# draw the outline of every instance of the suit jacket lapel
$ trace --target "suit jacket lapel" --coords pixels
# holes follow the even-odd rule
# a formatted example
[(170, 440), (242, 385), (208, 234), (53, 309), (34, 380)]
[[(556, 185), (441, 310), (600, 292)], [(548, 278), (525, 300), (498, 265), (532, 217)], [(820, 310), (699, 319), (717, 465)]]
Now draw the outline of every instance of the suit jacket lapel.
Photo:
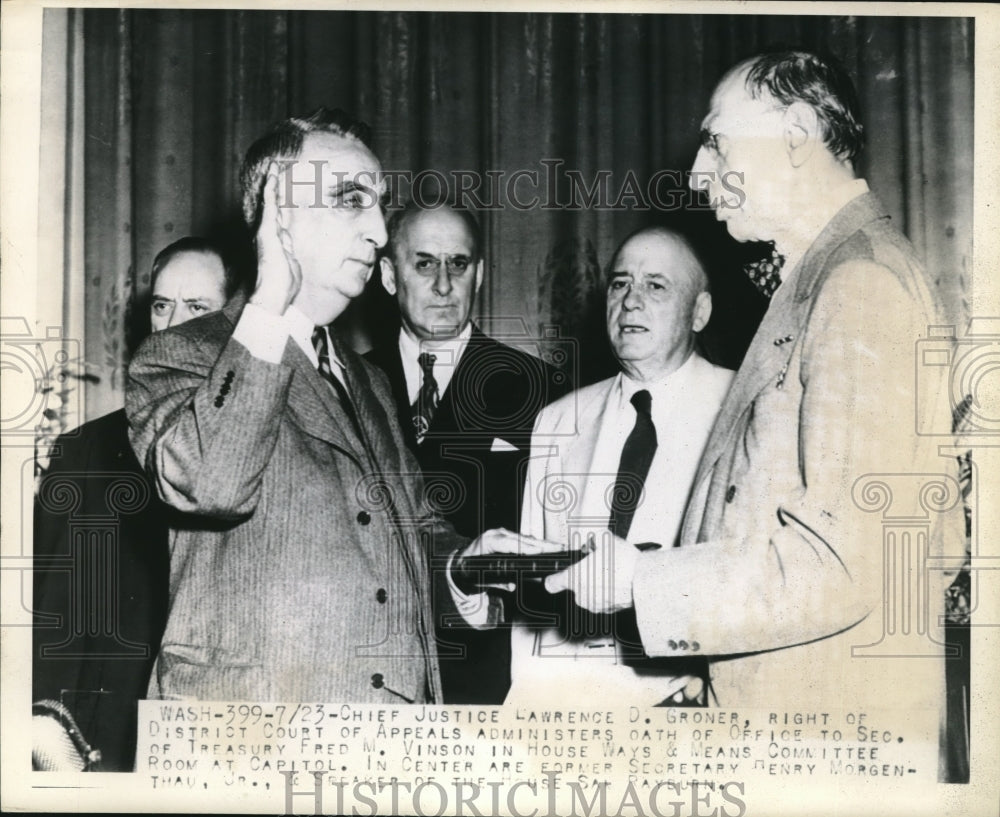
[[(289, 418), (305, 433), (331, 443), (349, 455), (360, 465), (363, 460), (363, 450), (351, 427), (350, 421), (329, 384), (322, 377), (309, 359), (294, 340), (289, 337), (282, 358), (282, 364), (291, 367), (294, 372), (291, 382), (288, 402)], [(236, 295), (224, 306), (223, 312), (234, 328), (246, 304), (246, 296)]]
[(557, 437), (557, 445), (565, 446), (560, 459), (561, 477), (574, 484), (578, 500), (575, 510), (577, 517), (582, 515), (581, 505), (586, 491), (586, 483), (591, 469), (595, 447), (607, 401), (617, 378), (613, 377), (591, 392), (591, 399), (584, 404), (577, 404), (577, 435), (565, 439), (566, 443), (560, 443)]
[[(464, 409), (456, 404), (455, 394), (471, 395), (470, 383), (483, 355), (500, 344), (480, 331), (476, 325), (472, 324), (470, 338), (455, 368), (447, 388), (442, 395), (428, 433), (447, 433), (462, 429), (472, 435), (492, 435), (493, 429), (483, 428), (481, 422), (476, 423), (476, 416), (468, 416), (468, 401)], [(464, 410), (467, 416), (459, 418), (458, 410)], [(464, 400), (469, 401), (468, 395)], [(470, 421), (474, 424), (470, 428)]]
[(765, 388), (776, 385), (794, 347), (793, 341), (798, 335), (802, 310), (789, 311), (786, 304), (792, 300), (788, 291), (782, 292), (779, 288), (780, 297), (776, 294), (775, 299), (760, 325), (722, 405), (700, 462), (695, 481), (696, 486), (711, 472), (723, 452), (729, 448), (731, 435), (739, 428), (739, 420), (756, 397)]
[(824, 273), (828, 272), (827, 262), (831, 254), (842, 244), (844, 240), (855, 233), (866, 224), (879, 219), (888, 218), (887, 212), (875, 194), (868, 192), (851, 201), (840, 210), (824, 229), (800, 262), (795, 289), (795, 301), (800, 302), (810, 299), (815, 288), (821, 281)]
[(288, 403), (290, 419), (305, 433), (334, 445), (349, 455), (360, 465), (365, 461), (364, 450), (352, 427), (350, 418), (330, 385), (313, 366), (310, 360), (294, 340), (289, 339), (281, 362), (291, 367), (294, 372), (291, 382)]
[(776, 384), (789, 360), (808, 318), (812, 303), (811, 296), (827, 267), (827, 260), (839, 245), (862, 226), (874, 219), (885, 217), (885, 211), (874, 194), (867, 193), (849, 202), (827, 225), (789, 276), (787, 284), (779, 288), (757, 331), (723, 404), (707, 444), (694, 483), (696, 487), (709, 475), (723, 453), (730, 448), (732, 434), (739, 428), (739, 420), (759, 393), (765, 388)]
[(384, 371), (389, 381), (392, 393), (399, 415), (399, 419), (405, 441), (412, 451), (416, 449), (416, 442), (415, 431), (412, 421), (407, 385), (399, 351), (398, 338), (391, 345), (380, 350), (376, 354), (375, 361)]
[(386, 445), (393, 440), (390, 424), (392, 421), (382, 404), (375, 398), (370, 378), (360, 359), (352, 353), (336, 334), (332, 332), (334, 351), (343, 364), (349, 393), (353, 402), (356, 416), (376, 461), (371, 467), (376, 467), (378, 463), (398, 461), (398, 452), (386, 450)]
[(432, 437), (436, 434), (455, 432), (459, 427), (459, 422), (456, 413), (455, 394), (464, 392), (463, 380), (468, 377), (474, 366), (477, 348), (486, 337), (473, 327), (472, 334), (453, 372), (446, 389), (441, 393), (439, 403), (428, 430), (428, 434)]
[(565, 468), (574, 473), (585, 474), (589, 471), (600, 425), (609, 394), (617, 379), (613, 377), (606, 381), (606, 386), (592, 392), (591, 399), (582, 405), (578, 405), (577, 434), (569, 439), (565, 453), (562, 458)]

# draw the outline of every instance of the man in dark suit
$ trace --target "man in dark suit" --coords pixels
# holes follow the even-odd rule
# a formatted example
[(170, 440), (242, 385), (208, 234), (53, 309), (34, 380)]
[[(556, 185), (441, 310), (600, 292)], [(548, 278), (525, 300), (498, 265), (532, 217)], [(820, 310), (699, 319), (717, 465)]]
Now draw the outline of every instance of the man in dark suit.
[[(131, 449), (125, 412), (122, 408), (57, 437), (52, 449), (50, 463), (41, 476), (34, 511), (34, 609), (38, 618), (34, 633), (33, 670), (33, 701), (50, 700), (65, 706), (88, 741), (102, 752), (102, 771), (130, 771), (134, 762), (137, 700), (144, 697), (166, 618), (169, 565), (167, 542), (169, 510), (159, 501)], [(220, 309), (236, 287), (236, 280), (217, 247), (203, 238), (185, 237), (163, 249), (154, 260), (151, 276), (150, 327), (155, 332)], [(90, 595), (92, 576), (99, 575), (108, 595)], [(106, 536), (99, 545), (86, 538), (103, 528)]]
[[(486, 336), (470, 319), (484, 274), (481, 233), (474, 214), (459, 208), (420, 209), (410, 204), (390, 219), (387, 246), (381, 260), (382, 284), (398, 303), (401, 325), (397, 342), (370, 352), (368, 358), (388, 375), (407, 442), (421, 464), (431, 497), (440, 497), (439, 510), (463, 536), (474, 537), (491, 528), (519, 529), (519, 515), (532, 428), (538, 411), (566, 391), (569, 379), (536, 357)], [(451, 703), (501, 704), (509, 687), (510, 649), (508, 632), (468, 630), (460, 618), (442, 613), (440, 605), (436, 622), (445, 701)]]
[(249, 148), (241, 173), (245, 220), (255, 235), (258, 263), (257, 285), (248, 302), (233, 300), (220, 312), (153, 336), (139, 350), (130, 367), (126, 404), (133, 446), (165, 503), (198, 519), (171, 532), (171, 611), (150, 685), (150, 696), (213, 699), (337, 701), (388, 704), (442, 700), (431, 625), (429, 549), (463, 541), (427, 509), (417, 464), (404, 443), (385, 376), (342, 343), (331, 324), (364, 289), (386, 235), (380, 201), (386, 185), (379, 162), (368, 146), (369, 128), (341, 111), (318, 110), (308, 117), (281, 121)]

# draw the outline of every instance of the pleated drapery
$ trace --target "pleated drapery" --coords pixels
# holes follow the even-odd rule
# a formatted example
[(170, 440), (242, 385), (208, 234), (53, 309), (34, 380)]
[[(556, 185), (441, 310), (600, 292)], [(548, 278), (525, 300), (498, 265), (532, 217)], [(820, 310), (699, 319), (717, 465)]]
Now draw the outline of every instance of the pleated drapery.
[[(181, 236), (199, 233), (241, 242), (236, 173), (243, 152), (269, 123), (323, 105), (347, 108), (374, 126), (376, 151), (387, 169), (503, 179), (523, 173), (513, 191), (523, 199), (541, 195), (535, 206), (514, 206), (503, 190), (503, 206), (483, 211), (488, 270), (477, 311), (494, 335), (553, 333), (578, 341), (583, 382), (607, 373), (609, 363), (603, 340), (602, 269), (620, 238), (645, 223), (677, 219), (710, 240), (717, 307), (706, 345), (723, 362), (738, 363), (763, 307), (739, 273), (740, 262), (761, 249), (737, 245), (706, 212), (684, 213), (662, 206), (644, 209), (641, 192), (660, 171), (659, 203), (684, 202), (682, 174), (694, 159), (700, 122), (718, 77), (737, 60), (777, 42), (827, 50), (842, 58), (857, 80), (869, 140), (860, 169), (925, 259), (960, 321), (972, 255), (973, 21), (955, 18), (787, 16), (48, 9), (45, 25), (65, 34), (65, 49), (52, 48), (45, 61), (66, 74), (67, 94), (54, 100), (84, 110), (84, 127), (67, 127), (63, 148), (84, 189), (66, 198), (65, 230), (82, 231), (83, 267), (67, 263), (62, 271), (68, 325), (82, 325), (86, 358), (100, 377), (86, 388), (87, 419), (122, 405), (122, 378), (131, 343), (144, 332), (142, 314), (152, 259), (158, 250)], [(392, 331), (386, 297), (376, 289), (344, 321), (362, 350)], [(593, 184), (607, 176), (611, 206), (567, 207), (574, 193)], [(69, 247), (80, 235), (53, 236)]]

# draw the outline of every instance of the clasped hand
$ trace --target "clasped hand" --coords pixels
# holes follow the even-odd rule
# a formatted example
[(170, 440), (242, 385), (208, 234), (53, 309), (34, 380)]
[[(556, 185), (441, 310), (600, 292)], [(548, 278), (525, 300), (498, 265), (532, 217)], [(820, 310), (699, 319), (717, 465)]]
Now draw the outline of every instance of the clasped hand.
[[(551, 594), (567, 590), (574, 593), (574, 600), (577, 605), (593, 613), (610, 613), (632, 607), (632, 582), (640, 552), (623, 539), (605, 531), (601, 536), (590, 536), (585, 547), (592, 549), (588, 555), (564, 571), (547, 576), (544, 580), (545, 589)], [(456, 562), (469, 557), (493, 554), (508, 554), (527, 556), (561, 553), (567, 549), (565, 545), (514, 533), (504, 529), (494, 529), (484, 533), (457, 555)], [(499, 589), (514, 591), (514, 582), (487, 585)]]

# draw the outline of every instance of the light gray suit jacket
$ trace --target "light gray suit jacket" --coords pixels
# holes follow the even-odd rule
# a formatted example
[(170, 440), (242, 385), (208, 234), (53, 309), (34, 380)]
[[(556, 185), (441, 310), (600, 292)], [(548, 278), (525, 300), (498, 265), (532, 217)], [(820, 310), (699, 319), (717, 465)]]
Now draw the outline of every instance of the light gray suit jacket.
[(682, 642), (713, 658), (712, 677), (719, 703), (724, 706), (847, 708), (895, 707), (939, 713), (943, 703), (943, 648), (934, 642), (944, 583), (942, 555), (962, 556), (963, 540), (953, 457), (937, 456), (937, 439), (916, 434), (918, 417), (935, 414), (935, 428), (947, 434), (950, 422), (937, 373), (916, 367), (916, 340), (926, 338), (938, 315), (926, 275), (907, 240), (888, 223), (888, 216), (873, 194), (865, 194), (843, 207), (777, 291), (723, 405), (702, 459), (677, 550), (643, 554), (633, 590), (643, 646), (653, 655), (677, 655)]
[(457, 546), (453, 532), (427, 511), (417, 464), (404, 446), (385, 377), (344, 346), (336, 346), (365, 437), (360, 439), (337, 397), (295, 342), (289, 339), (280, 365), (259, 360), (231, 337), (243, 303), (229, 303), (223, 311), (150, 336), (131, 362), (126, 400), (133, 445), (167, 503), (189, 515), (190, 524), (171, 531), (171, 595), (169, 619), (151, 683), (151, 697), (393, 703), (439, 700), (439, 676), (431, 626), (429, 552), (436, 542), (443, 550)]

